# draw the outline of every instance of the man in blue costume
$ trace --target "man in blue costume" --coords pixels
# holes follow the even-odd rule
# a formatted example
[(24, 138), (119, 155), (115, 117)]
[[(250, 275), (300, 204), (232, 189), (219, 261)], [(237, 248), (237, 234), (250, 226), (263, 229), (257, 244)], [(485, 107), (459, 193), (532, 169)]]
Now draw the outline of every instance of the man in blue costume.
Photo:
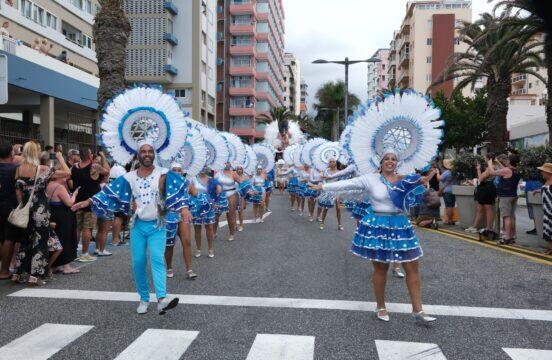
[(188, 208), (188, 192), (185, 179), (180, 175), (154, 165), (156, 153), (152, 141), (143, 140), (139, 145), (137, 154), (140, 166), (137, 170), (125, 174), (115, 180), (91, 198), (76, 204), (71, 209), (75, 211), (91, 205), (94, 212), (100, 216), (107, 212), (121, 212), (128, 214), (132, 209), (134, 223), (131, 232), (131, 250), (136, 289), (141, 298), (137, 311), (139, 315), (147, 312), (150, 299), (149, 286), (147, 274), (147, 249), (149, 248), (151, 270), (158, 306), (158, 311), (161, 316), (178, 305), (179, 298), (168, 298), (166, 292), (166, 268), (164, 257), (167, 230), (165, 216), (168, 211), (181, 212), (183, 217), (191, 217)]

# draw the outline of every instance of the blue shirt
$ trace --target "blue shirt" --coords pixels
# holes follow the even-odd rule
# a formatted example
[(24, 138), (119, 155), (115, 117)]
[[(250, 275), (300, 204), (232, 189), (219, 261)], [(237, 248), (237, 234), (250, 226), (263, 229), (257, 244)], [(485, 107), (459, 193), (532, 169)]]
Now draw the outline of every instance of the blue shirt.
[(447, 170), (441, 175), (440, 186), (445, 189), (443, 191), (446, 193), (452, 193), (452, 187), (453, 183), (452, 174), (450, 170)]

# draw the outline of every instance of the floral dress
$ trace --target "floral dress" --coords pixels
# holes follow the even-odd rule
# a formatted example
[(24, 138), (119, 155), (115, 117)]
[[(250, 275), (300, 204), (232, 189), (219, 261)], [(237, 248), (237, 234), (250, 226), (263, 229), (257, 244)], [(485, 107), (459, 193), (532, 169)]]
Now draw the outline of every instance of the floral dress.
[[(30, 217), (25, 236), (21, 240), (19, 251), (16, 256), (16, 263), (15, 274), (19, 276), (21, 280), (25, 280), (27, 276), (44, 277), (48, 263), (48, 249), (50, 234), (50, 209), (46, 192), (46, 185), (53, 173), (52, 168), (38, 177), (36, 186), (30, 209)], [(19, 178), (15, 187), (23, 192), (23, 204), (27, 202), (32, 191), (34, 183), (34, 177), (30, 178)]]

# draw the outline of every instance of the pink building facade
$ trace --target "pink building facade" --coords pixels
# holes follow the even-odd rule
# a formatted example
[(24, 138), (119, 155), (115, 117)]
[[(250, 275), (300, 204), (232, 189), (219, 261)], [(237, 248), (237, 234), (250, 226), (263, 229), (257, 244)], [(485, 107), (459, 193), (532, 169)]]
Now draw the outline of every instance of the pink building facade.
[(264, 120), (272, 108), (283, 106), (285, 86), (284, 77), (284, 13), (282, 0), (219, 0), (218, 28), (219, 34), (218, 53), (219, 63), (217, 71), (218, 80), (217, 113), (220, 128), (235, 133), (251, 144), (264, 136)]
[(375, 63), (368, 63), (367, 93), (368, 99), (371, 99), (378, 95), (378, 91), (382, 90), (387, 89), (388, 77), (388, 61), (390, 49), (378, 49), (373, 56), (382, 61)]

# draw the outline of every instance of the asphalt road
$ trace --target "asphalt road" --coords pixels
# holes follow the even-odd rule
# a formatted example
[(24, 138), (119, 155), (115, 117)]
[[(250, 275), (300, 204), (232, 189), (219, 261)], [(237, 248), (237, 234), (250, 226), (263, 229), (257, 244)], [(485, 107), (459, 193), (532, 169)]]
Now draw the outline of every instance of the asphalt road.
[[(31, 294), (26, 288), (3, 282), (0, 288), (0, 360), (35, 359), (209, 359), (402, 359), (410, 353), (412, 359), (530, 359), (527, 351), (518, 358), (502, 349), (537, 349), (532, 359), (552, 359), (552, 338), (552, 267), (474, 244), (421, 230), (417, 230), (425, 255), (421, 261), (422, 285), (426, 307), (439, 313), (437, 323), (429, 328), (413, 322), (408, 306), (409, 298), (404, 280), (389, 277), (386, 298), (391, 312), (391, 323), (375, 321), (370, 302), (374, 301), (370, 280), (372, 265), (348, 252), (355, 225), (347, 216), (345, 231), (338, 231), (332, 210), (325, 231), (288, 210), (287, 196), (274, 195), (271, 207), (273, 211), (263, 224), (248, 224), (243, 233), (238, 233), (234, 242), (227, 242), (228, 227), (221, 228), (215, 249), (216, 257), (194, 259), (193, 269), (200, 276), (194, 281), (185, 280), (181, 258), (176, 255), (175, 278), (167, 280), (170, 293), (188, 295), (177, 309), (164, 316), (157, 316), (152, 305), (148, 314), (140, 316), (135, 313), (136, 302), (125, 301), (133, 297), (134, 287), (128, 246), (114, 249), (114, 255), (83, 266), (81, 275), (59, 276), (55, 281)], [(278, 334), (287, 336), (268, 337), (261, 334)], [(146, 356), (146, 349), (154, 349), (154, 353)], [(155, 329), (182, 330), (161, 332)], [(179, 245), (175, 254), (182, 254)]]

